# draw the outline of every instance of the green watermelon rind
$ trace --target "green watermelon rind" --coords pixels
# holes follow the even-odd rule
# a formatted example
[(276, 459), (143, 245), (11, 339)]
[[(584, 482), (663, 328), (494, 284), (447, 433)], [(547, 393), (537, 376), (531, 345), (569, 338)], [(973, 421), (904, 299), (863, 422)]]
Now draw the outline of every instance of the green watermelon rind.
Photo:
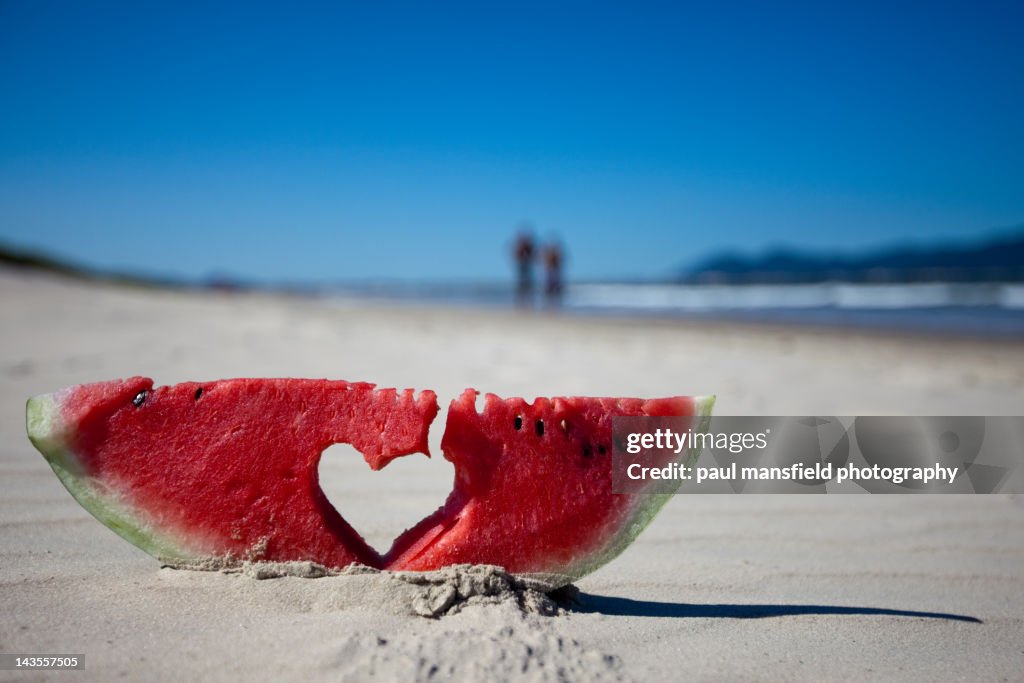
[[(676, 480), (673, 492), (665, 493), (643, 493), (621, 494), (633, 496), (635, 502), (626, 514), (625, 520), (611, 522), (618, 529), (612, 536), (602, 543), (598, 549), (576, 559), (565, 568), (558, 570), (574, 580), (591, 573), (617, 557), (628, 547), (653, 520), (661, 509), (675, 493), (683, 480)], [(694, 396), (694, 432), (707, 433), (716, 396)], [(700, 456), (701, 449), (690, 446), (676, 462), (691, 468)], [(659, 480), (658, 485), (660, 489), (664, 489), (664, 480)]]
[(62, 484), (81, 506), (100, 522), (126, 540), (157, 559), (167, 562), (197, 562), (208, 558), (210, 554), (187, 550), (183, 544), (170, 536), (156, 530), (156, 525), (147, 521), (147, 515), (123, 500), (109, 488), (86, 474), (79, 457), (69, 445), (66, 432), (61, 427), (60, 412), (60, 394), (29, 398), (26, 408), (26, 430), (32, 443), (43, 455)]

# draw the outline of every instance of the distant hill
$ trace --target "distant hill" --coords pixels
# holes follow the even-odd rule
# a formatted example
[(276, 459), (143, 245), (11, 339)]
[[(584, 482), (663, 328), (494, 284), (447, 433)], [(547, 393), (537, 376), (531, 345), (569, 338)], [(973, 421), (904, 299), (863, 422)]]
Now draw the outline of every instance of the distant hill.
[(188, 286), (184, 282), (168, 278), (163, 278), (142, 273), (97, 270), (39, 252), (20, 250), (0, 243), (0, 266), (48, 272), (76, 279), (114, 283), (142, 287), (179, 287)]
[(19, 251), (0, 244), (0, 264), (13, 267), (47, 271), (73, 277), (88, 277), (92, 275), (79, 267), (52, 258), (46, 255), (33, 252)]
[(854, 255), (835, 253), (814, 253), (797, 249), (777, 248), (753, 257), (731, 252), (717, 254), (700, 261), (682, 271), (678, 281), (689, 283), (752, 284), (781, 283), (813, 283), (830, 281), (897, 283), (934, 281), (969, 282), (1024, 281), (1024, 229), (1018, 229), (1010, 233), (971, 243), (946, 243), (926, 247), (908, 246), (885, 248)]

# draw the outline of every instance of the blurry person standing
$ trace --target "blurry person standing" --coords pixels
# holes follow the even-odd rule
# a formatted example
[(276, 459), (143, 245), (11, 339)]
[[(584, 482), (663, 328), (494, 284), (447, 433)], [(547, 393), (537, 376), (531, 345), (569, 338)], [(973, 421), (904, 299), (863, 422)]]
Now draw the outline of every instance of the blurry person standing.
[(528, 228), (524, 227), (520, 229), (514, 244), (513, 255), (516, 265), (517, 278), (516, 289), (516, 300), (519, 305), (527, 305), (531, 302), (533, 291), (533, 262), (535, 255), (535, 247), (532, 235)]
[(545, 295), (548, 305), (555, 306), (560, 305), (563, 292), (563, 278), (564, 252), (562, 246), (558, 240), (552, 240), (544, 247), (542, 256), (545, 270)]

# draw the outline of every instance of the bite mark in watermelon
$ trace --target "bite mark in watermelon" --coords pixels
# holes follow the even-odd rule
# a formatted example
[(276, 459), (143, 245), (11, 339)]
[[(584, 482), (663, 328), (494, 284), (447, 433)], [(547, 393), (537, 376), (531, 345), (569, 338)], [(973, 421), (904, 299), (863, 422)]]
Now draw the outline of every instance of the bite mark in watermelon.
[(386, 555), (379, 554), (338, 514), (319, 487), (317, 468), (322, 451), (334, 443), (351, 443), (375, 471), (399, 456), (420, 452), (428, 455), (427, 432), (438, 411), (435, 393), (376, 389), (372, 384), (322, 380), (244, 379), (154, 387), (151, 379), (135, 378), (78, 386), (28, 400), (27, 429), (31, 440), (72, 495), (101, 522), (148, 553), (168, 563), (311, 560), (338, 569), (356, 562), (380, 569), (430, 570), (457, 563), (495, 564), (517, 573), (552, 573), (576, 579), (614, 558), (644, 529), (667, 499), (667, 494), (612, 494), (612, 416), (692, 416), (695, 430), (704, 429), (714, 398), (624, 399), (600, 398), (502, 399), (488, 393), (481, 413), (475, 408), (476, 391), (468, 390), (451, 404), (441, 448), (456, 470), (453, 491), (440, 509), (398, 537)]

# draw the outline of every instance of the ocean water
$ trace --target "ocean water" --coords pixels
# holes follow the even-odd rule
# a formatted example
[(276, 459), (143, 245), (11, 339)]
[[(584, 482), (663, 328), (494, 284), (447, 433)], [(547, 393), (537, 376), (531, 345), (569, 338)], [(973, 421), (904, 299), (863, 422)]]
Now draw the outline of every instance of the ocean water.
[[(571, 315), (605, 315), (698, 320), (702, 319), (891, 330), (961, 336), (1024, 339), (1024, 283), (975, 283), (867, 284), (830, 283), (798, 285), (699, 285), (588, 283), (569, 285), (560, 303), (555, 307), (538, 298), (529, 305), (538, 309), (556, 310)], [(511, 308), (517, 305), (510, 284), (386, 284), (345, 285), (331, 291), (338, 295), (383, 301), (417, 302), (465, 307)]]

